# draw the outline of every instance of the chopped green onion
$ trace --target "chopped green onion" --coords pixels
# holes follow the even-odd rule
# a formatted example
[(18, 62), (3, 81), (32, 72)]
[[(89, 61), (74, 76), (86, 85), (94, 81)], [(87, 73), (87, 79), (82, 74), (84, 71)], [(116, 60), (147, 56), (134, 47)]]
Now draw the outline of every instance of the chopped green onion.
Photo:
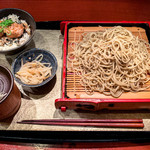
[(7, 35), (11, 35), (11, 30), (9, 28), (9, 32), (10, 33), (6, 32)]
[(8, 20), (5, 20), (0, 23), (0, 31), (1, 33), (4, 29), (5, 28), (9, 26), (14, 23), (11, 19), (6, 19)]
[(2, 28), (0, 28), (0, 32), (1, 32), (5, 29)]

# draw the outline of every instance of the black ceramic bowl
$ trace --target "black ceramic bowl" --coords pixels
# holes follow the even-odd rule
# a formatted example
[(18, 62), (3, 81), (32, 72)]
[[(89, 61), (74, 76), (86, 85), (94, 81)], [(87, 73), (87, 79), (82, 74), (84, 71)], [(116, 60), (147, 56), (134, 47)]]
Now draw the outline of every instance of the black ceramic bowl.
[(15, 8), (8, 8), (4, 9), (0, 9), (0, 19), (3, 19), (1, 18), (6, 17), (11, 14), (15, 14), (15, 15), (19, 16), (19, 19), (24, 20), (28, 23), (29, 26), (30, 24), (31, 30), (31, 35), (27, 41), (21, 45), (17, 47), (7, 50), (0, 50), (0, 53), (9, 54), (7, 55), (11, 54), (11, 55), (23, 50), (24, 48), (28, 46), (32, 39), (34, 35), (36, 28), (36, 24), (32, 16), (27, 12), (23, 10)]
[[(18, 56), (17, 57), (14, 61), (12, 65), (12, 73), (16, 81), (23, 86), (28, 87), (39, 87), (44, 85), (50, 81), (55, 75), (57, 70), (57, 66), (58, 66), (56, 57), (49, 51), (41, 49), (34, 48), (28, 51), (24, 52)], [(40, 55), (41, 54), (43, 55), (43, 59), (42, 59), (41, 63), (50, 63), (52, 67), (52, 75), (41, 83), (42, 84), (32, 85), (24, 84), (21, 80), (15, 77), (16, 72), (18, 72), (21, 66), (21, 61), (23, 61), (23, 64), (27, 62), (31, 62), (31, 61), (35, 60), (36, 57)]]

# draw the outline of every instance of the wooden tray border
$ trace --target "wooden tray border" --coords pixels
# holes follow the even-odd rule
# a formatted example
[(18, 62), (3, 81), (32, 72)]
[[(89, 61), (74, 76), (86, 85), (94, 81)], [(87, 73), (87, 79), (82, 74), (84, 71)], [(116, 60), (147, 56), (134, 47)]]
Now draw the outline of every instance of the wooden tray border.
[(92, 110), (109, 109), (113, 110), (114, 109), (124, 110), (137, 109), (150, 109), (150, 105), (147, 105), (150, 103), (150, 99), (110, 99), (112, 98), (106, 99), (108, 98), (103, 99), (99, 98), (100, 99), (89, 98), (85, 99), (79, 98), (71, 98), (67, 97), (66, 92), (66, 74), (67, 60), (66, 60), (68, 45), (68, 36), (69, 28), (73, 27), (82, 26), (91, 26), (95, 25), (108, 26), (113, 26), (117, 25), (126, 26), (133, 26), (144, 27), (146, 31), (147, 37), (148, 35), (148, 39), (150, 42), (150, 22), (140, 21), (141, 22), (133, 21), (121, 21), (116, 22), (110, 21), (111, 22), (103, 21), (63, 21), (60, 26), (61, 32), (64, 36), (63, 51), (63, 63), (62, 82), (62, 98), (56, 99), (55, 102), (55, 107), (60, 109), (63, 111), (64, 111), (68, 108), (69, 109), (77, 109)]

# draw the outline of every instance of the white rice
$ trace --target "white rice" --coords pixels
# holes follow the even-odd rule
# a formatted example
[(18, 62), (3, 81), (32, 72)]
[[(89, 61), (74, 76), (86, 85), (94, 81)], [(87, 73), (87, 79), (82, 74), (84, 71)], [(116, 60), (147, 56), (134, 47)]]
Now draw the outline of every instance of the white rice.
[(6, 45), (2, 46), (0, 46), (0, 50), (4, 51), (5, 50), (9, 50), (17, 47), (19, 46), (15, 43), (14, 43), (10, 46)]
[(1, 21), (6, 21), (4, 20), (10, 19), (14, 22), (19, 23), (19, 16), (18, 16), (14, 14), (10, 14), (12, 15), (8, 15), (8, 16), (1, 19)]
[[(18, 38), (18, 42), (19, 41), (17, 45), (15, 42), (16, 39), (14, 39), (11, 46), (6, 44), (3, 45), (5, 46), (0, 46), (0, 50), (3, 51), (12, 49), (17, 47), (23, 44), (29, 39), (30, 35), (27, 33), (31, 33), (30, 24), (29, 26), (25, 20), (21, 20), (18, 18), (20, 17), (14, 14), (11, 14), (9, 15), (8, 16), (1, 19), (0, 20), (0, 21), (4, 21), (8, 19), (10, 19), (14, 22), (19, 23), (26, 24), (28, 27), (20, 38)], [(1, 41), (1, 37), (0, 39)]]
[(24, 33), (22, 37), (20, 39), (20, 44), (22, 44), (28, 40), (30, 36), (26, 33)]

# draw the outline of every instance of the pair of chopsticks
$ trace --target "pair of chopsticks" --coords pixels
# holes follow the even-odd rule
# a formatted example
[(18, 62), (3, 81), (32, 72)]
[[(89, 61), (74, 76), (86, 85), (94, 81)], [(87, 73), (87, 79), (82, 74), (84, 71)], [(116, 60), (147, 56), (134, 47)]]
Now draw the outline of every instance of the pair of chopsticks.
[(28, 124), (43, 125), (49, 125), (66, 126), (85, 126), (102, 127), (107, 127), (124, 128), (142, 128), (144, 127), (143, 120), (141, 119), (43, 119), (39, 120), (23, 120), (19, 122), (16, 123), (24, 124)]

